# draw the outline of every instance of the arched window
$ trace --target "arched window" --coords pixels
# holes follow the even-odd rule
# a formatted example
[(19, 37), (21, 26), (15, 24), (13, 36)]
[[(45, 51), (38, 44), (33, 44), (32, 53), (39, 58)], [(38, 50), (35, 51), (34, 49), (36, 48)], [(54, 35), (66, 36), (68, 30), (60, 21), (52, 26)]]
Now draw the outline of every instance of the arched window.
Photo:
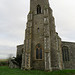
[(40, 14), (41, 12), (41, 6), (39, 5), (37, 5), (37, 14)]
[(36, 59), (42, 59), (42, 49), (40, 44), (37, 44), (36, 49)]
[(62, 49), (62, 51), (63, 61), (69, 61), (69, 54), (68, 47), (67, 46), (63, 46)]

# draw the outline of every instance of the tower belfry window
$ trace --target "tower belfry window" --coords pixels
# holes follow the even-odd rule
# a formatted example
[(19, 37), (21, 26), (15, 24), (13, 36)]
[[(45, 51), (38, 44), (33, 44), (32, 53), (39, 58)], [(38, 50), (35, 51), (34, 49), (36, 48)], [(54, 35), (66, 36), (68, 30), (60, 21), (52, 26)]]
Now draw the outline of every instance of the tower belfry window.
[(40, 14), (41, 12), (41, 6), (39, 5), (37, 5), (37, 14)]

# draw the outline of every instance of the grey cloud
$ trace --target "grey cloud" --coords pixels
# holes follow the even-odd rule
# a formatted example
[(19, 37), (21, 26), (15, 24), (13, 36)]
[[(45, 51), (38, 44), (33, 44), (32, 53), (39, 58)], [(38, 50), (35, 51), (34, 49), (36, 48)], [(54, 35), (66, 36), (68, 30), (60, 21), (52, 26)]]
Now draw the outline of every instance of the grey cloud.
[(0, 59), (3, 58), (7, 58), (11, 55), (15, 56), (16, 54), (16, 49), (15, 51), (16, 47), (14, 47), (4, 46), (0, 45)]
[(59, 34), (59, 36), (63, 39), (61, 40), (70, 41), (75, 41), (75, 34), (74, 36), (75, 30), (75, 9), (74, 11), (75, 7), (75, 1), (69, 0), (49, 0), (50, 2), (51, 7), (53, 10), (53, 14), (55, 18), (56, 29)]
[[(29, 11), (29, 6), (30, 8), (29, 4), (30, 0), (0, 0), (0, 54), (1, 52), (1, 50), (3, 54), (4, 53), (6, 52), (7, 55), (2, 56), (4, 55), (1, 54), (1, 56), (0, 57), (4, 57), (4, 59), (8, 54), (8, 52), (10, 55), (10, 50), (11, 52), (13, 48), (13, 52), (12, 52), (15, 56), (16, 52), (16, 45), (19, 44), (23, 43), (25, 34), (25, 31), (27, 19), (27, 15)], [(71, 41), (75, 41), (75, 34), (74, 36), (75, 28), (75, 9), (74, 11), (75, 7), (75, 1), (69, 0), (49, 0), (51, 8), (52, 8), (54, 17), (55, 17), (55, 21), (56, 29), (59, 34), (59, 35), (62, 39), (63, 40)]]

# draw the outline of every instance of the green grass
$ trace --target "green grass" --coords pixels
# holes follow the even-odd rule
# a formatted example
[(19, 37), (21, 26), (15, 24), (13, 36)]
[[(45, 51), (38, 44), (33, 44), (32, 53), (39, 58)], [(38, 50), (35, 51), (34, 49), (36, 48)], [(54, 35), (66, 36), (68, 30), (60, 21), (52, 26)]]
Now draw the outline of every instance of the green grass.
[(48, 72), (44, 71), (34, 70), (26, 71), (18, 69), (10, 69), (9, 67), (5, 66), (0, 66), (0, 75), (75, 75), (75, 70), (68, 70), (56, 71)]

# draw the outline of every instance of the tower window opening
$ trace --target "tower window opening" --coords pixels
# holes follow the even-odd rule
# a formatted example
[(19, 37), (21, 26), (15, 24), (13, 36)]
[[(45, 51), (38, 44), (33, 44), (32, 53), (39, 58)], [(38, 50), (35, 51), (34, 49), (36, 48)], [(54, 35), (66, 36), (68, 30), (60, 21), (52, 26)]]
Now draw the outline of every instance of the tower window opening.
[(41, 6), (39, 5), (37, 5), (37, 14), (41, 14)]

